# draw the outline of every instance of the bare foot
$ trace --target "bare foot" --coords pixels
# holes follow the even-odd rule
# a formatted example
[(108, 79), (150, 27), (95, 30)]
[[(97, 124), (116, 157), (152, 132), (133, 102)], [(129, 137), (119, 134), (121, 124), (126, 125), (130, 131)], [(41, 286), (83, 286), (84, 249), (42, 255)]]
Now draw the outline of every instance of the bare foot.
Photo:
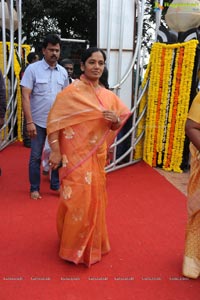
[(30, 198), (32, 199), (37, 200), (42, 198), (39, 192), (37, 191), (33, 191), (32, 193), (31, 191)]

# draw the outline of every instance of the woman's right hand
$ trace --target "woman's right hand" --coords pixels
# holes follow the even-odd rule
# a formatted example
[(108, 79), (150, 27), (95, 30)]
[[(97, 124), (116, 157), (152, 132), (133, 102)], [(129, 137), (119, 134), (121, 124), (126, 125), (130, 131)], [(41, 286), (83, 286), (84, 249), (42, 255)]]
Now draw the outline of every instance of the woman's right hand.
[(52, 150), (50, 153), (49, 160), (49, 164), (50, 168), (54, 170), (58, 168), (60, 166), (62, 159), (62, 157), (60, 153), (61, 152), (55, 151)]

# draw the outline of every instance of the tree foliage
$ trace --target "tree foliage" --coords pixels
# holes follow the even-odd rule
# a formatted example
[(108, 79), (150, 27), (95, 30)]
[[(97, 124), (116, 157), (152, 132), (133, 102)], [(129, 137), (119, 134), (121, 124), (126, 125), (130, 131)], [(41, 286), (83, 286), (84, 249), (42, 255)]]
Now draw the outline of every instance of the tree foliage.
[(22, 23), (23, 33), (26, 38), (26, 43), (30, 44), (33, 46), (37, 45), (46, 34), (50, 32), (54, 32), (60, 34), (62, 38), (69, 38), (84, 39), (89, 41), (90, 45), (96, 45), (97, 19), (97, 0), (60, 0), (56, 2), (51, 0), (27, 0), (22, 2), (22, 12), (23, 16)]
[(147, 18), (150, 23), (155, 23), (155, 16), (156, 10), (161, 9), (162, 14), (161, 15), (161, 25), (162, 25), (167, 28), (168, 27), (165, 21), (165, 15), (169, 6), (173, 0), (171, 0), (163, 1), (163, 6), (159, 6), (158, 1), (154, 0), (146, 0), (146, 4), (145, 15), (148, 16)]
[(160, 25), (166, 27), (168, 30), (168, 26), (165, 21), (165, 15), (169, 6), (173, 0), (167, 0), (163, 2), (163, 6), (162, 7), (160, 6), (159, 5), (158, 1), (154, 0), (146, 0), (145, 3), (145, 12), (144, 16), (143, 33), (144, 41), (143, 39), (143, 44), (150, 52), (151, 45), (151, 41), (153, 37), (153, 34), (152, 34), (155, 29), (156, 17), (156, 12), (157, 10), (161, 10), (161, 16)]

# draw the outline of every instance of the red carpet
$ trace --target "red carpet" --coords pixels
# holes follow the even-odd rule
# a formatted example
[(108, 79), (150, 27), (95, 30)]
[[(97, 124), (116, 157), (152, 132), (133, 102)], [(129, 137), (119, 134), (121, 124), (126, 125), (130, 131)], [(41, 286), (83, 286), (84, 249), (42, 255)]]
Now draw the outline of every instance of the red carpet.
[(104, 257), (100, 263), (94, 265), (89, 269), (83, 266), (75, 266), (61, 260), (58, 256), (58, 242), (55, 225), (55, 218), (58, 201), (56, 192), (50, 191), (47, 177), (42, 177), (41, 191), (44, 199), (37, 201), (29, 200), (29, 187), (27, 170), (29, 150), (17, 142), (0, 152), (0, 165), (2, 169), (2, 175), (0, 179), (0, 191), (1, 195), (0, 206), (1, 217), (0, 222), (1, 229), (0, 242), (0, 300), (95, 300), (189, 300), (198, 299), (200, 290), (200, 280), (188, 280), (181, 276), (181, 270), (184, 242), (184, 233), (186, 221), (186, 197), (174, 187), (163, 177), (143, 162), (134, 165), (108, 174), (107, 179), (109, 198), (109, 203), (107, 211), (107, 219), (112, 251)]

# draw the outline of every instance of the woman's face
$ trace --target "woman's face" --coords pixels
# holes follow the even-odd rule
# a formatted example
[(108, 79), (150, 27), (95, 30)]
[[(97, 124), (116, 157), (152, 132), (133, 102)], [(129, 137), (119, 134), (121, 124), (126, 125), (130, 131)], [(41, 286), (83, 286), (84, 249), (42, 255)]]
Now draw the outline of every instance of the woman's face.
[(101, 76), (103, 72), (105, 63), (104, 60), (102, 53), (98, 51), (98, 52), (91, 53), (93, 54), (86, 60), (85, 64), (81, 64), (81, 69), (84, 73), (87, 78), (92, 81), (97, 81)]

